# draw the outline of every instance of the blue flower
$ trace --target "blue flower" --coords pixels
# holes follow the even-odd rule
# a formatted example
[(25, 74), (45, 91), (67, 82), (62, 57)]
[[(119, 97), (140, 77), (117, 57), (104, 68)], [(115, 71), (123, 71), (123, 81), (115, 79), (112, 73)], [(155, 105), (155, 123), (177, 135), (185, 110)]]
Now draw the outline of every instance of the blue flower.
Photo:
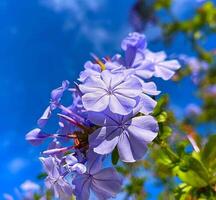
[(177, 70), (181, 67), (178, 61), (176, 60), (166, 60), (167, 56), (165, 52), (162, 51), (154, 53), (148, 50), (145, 51), (145, 56), (146, 64), (154, 67), (155, 73), (154, 71), (154, 76), (162, 78), (164, 80), (169, 80), (174, 75), (176, 70)]
[(72, 183), (75, 185), (75, 191), (76, 199), (79, 200), (85, 200), (89, 199), (90, 195), (90, 190), (92, 190), (98, 198), (100, 200), (104, 200), (113, 197), (115, 197), (118, 192), (120, 192), (122, 183), (122, 179), (119, 175), (114, 168), (107, 168), (101, 169), (102, 165), (102, 157), (92, 152), (91, 151), (88, 155), (87, 173), (81, 175), (77, 175), (74, 179)]
[(125, 115), (131, 112), (132, 110), (137, 104), (140, 99), (140, 96), (142, 92), (142, 86), (140, 82), (137, 78), (133, 77), (125, 77), (124, 74), (120, 73), (113, 74), (106, 70), (102, 72), (100, 77), (90, 76), (84, 83), (79, 85), (80, 90), (83, 93), (82, 100), (84, 108), (88, 111), (100, 112), (108, 108), (114, 113)]
[(84, 165), (81, 163), (79, 163), (77, 158), (71, 154), (70, 154), (66, 156), (65, 160), (66, 164), (65, 166), (71, 171), (75, 171), (79, 173), (80, 174), (82, 174), (86, 172), (86, 168), (85, 165)]
[(167, 56), (166, 55), (164, 51), (154, 53), (146, 49), (147, 43), (146, 43), (145, 35), (134, 32), (135, 33), (130, 33), (122, 42), (122, 48), (125, 52), (125, 56), (123, 58), (121, 57), (117, 57), (116, 60), (119, 64), (124, 66), (128, 69), (134, 69), (130, 72), (137, 76), (146, 79), (153, 77), (151, 76), (159, 77), (165, 80), (169, 79), (174, 75), (175, 71), (179, 69), (180, 65), (177, 60), (165, 60)]
[(48, 134), (43, 133), (41, 130), (42, 129), (36, 128), (30, 131), (30, 132), (26, 134), (25, 139), (33, 145), (37, 146), (38, 145), (42, 144), (44, 140), (48, 138), (49, 137), (51, 136)]
[(50, 105), (46, 108), (44, 112), (38, 121), (38, 126), (42, 128), (43, 127), (45, 126), (51, 115), (52, 111), (56, 109), (56, 108), (60, 106), (60, 101), (62, 97), (64, 92), (68, 89), (69, 85), (69, 81), (66, 80), (62, 82), (62, 86), (53, 90), (51, 93), (51, 98)]
[(125, 162), (134, 162), (141, 159), (144, 155), (147, 149), (147, 144), (151, 142), (157, 135), (158, 131), (158, 125), (156, 120), (151, 116), (135, 116), (139, 112), (135, 111), (135, 112), (125, 116), (117, 115), (118, 114), (113, 115), (113, 114), (109, 112), (97, 113), (89, 113), (89, 120), (93, 123), (101, 127), (96, 130), (95, 132), (90, 135), (89, 139), (90, 147), (93, 148), (95, 153), (102, 154), (108, 154), (112, 152), (117, 145), (119, 155), (121, 160)]
[(45, 182), (47, 188), (53, 190), (54, 192), (55, 197), (64, 200), (69, 200), (72, 194), (72, 189), (70, 184), (65, 180), (63, 175), (61, 173), (59, 164), (56, 158), (50, 156), (49, 158), (40, 157), (40, 159), (43, 165), (45, 172), (46, 170), (47, 176)]
[(101, 71), (102, 71), (100, 66), (99, 64), (95, 64), (90, 61), (87, 61), (84, 66), (85, 70), (80, 73), (79, 81), (83, 82), (87, 78), (90, 76), (100, 76)]

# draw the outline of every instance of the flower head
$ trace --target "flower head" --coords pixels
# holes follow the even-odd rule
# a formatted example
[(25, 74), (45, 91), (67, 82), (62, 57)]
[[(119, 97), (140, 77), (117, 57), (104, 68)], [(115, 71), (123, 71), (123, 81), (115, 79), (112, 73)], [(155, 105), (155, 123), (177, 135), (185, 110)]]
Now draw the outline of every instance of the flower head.
[(62, 82), (62, 86), (53, 90), (51, 93), (51, 98), (50, 105), (47, 107), (42, 115), (38, 120), (38, 126), (42, 128), (43, 127), (45, 126), (51, 115), (52, 111), (59, 107), (60, 106), (60, 102), (64, 92), (68, 89), (69, 85), (69, 81), (66, 80)]
[(125, 51), (127, 51), (129, 48), (142, 49), (142, 50), (146, 48), (147, 44), (145, 35), (141, 34), (137, 32), (132, 32), (134, 33), (129, 33), (127, 37), (123, 40), (121, 44), (121, 48)]
[(129, 114), (137, 104), (140, 99), (140, 96), (142, 92), (142, 86), (138, 79), (131, 77), (127, 78), (121, 73), (113, 74), (106, 70), (102, 72), (100, 77), (94, 77), (92, 76), (87, 79), (84, 83), (79, 85), (81, 92), (83, 93), (82, 100), (84, 108), (88, 111), (92, 111), (99, 112), (103, 111), (108, 108), (114, 113), (118, 113), (124, 115)]
[(145, 53), (145, 61), (146, 65), (149, 65), (154, 67), (154, 72), (153, 76), (162, 78), (164, 80), (168, 80), (176, 73), (174, 72), (180, 68), (180, 65), (177, 60), (166, 60), (167, 56), (164, 51), (154, 53), (148, 50), (146, 50)]
[(191, 116), (189, 117), (193, 116), (197, 116), (200, 115), (202, 111), (200, 107), (201, 106), (199, 106), (195, 104), (192, 103), (188, 105), (187, 106), (185, 110), (186, 110), (186, 115)]
[(90, 190), (91, 190), (95, 193), (99, 200), (100, 199), (107, 199), (113, 197), (115, 197), (117, 193), (121, 190), (122, 179), (119, 175), (114, 168), (107, 168), (101, 169), (102, 165), (102, 157), (92, 152), (90, 152), (88, 156), (87, 171), (86, 173), (81, 175), (77, 175), (73, 181), (73, 183), (75, 186), (75, 194), (77, 198), (77, 200), (84, 200), (89, 199), (90, 194)]
[(72, 189), (69, 183), (64, 179), (64, 175), (61, 172), (61, 170), (58, 162), (56, 158), (52, 157), (45, 158), (41, 157), (40, 159), (47, 174), (47, 177), (45, 181), (46, 187), (53, 190), (56, 198), (65, 199), (70, 199), (70, 197), (72, 194)]
[(125, 162), (134, 162), (141, 159), (144, 155), (147, 149), (147, 144), (151, 142), (157, 135), (158, 131), (158, 125), (156, 121), (153, 117), (149, 116), (136, 116), (137, 112), (124, 116), (119, 115), (106, 112), (108, 113), (93, 113), (89, 114), (89, 118), (93, 123), (102, 127), (98, 129), (93, 133), (91, 134), (89, 139), (90, 147), (93, 148), (96, 153), (101, 154), (108, 154), (112, 152), (117, 145), (119, 155), (121, 160)]
[[(69, 88), (69, 81), (63, 81), (61, 87), (54, 89), (51, 93), (51, 97), (50, 104), (38, 121), (39, 128), (35, 128), (26, 135), (26, 139), (33, 145), (38, 145), (48, 138), (52, 139), (47, 148), (43, 153), (43, 157), (40, 158), (47, 176), (45, 180), (46, 187), (52, 191), (57, 199), (65, 200), (70, 199), (72, 194), (75, 195), (77, 200), (88, 200), (90, 197), (90, 191), (94, 192), (98, 199), (107, 199), (115, 196), (121, 189), (122, 179), (113, 167), (103, 168), (104, 155), (109, 154), (117, 147), (120, 159), (125, 162), (134, 162), (141, 159), (145, 154), (148, 144), (154, 140), (158, 133), (158, 123), (151, 114), (156, 106), (157, 102), (153, 97), (159, 94), (156, 84), (150, 79), (154, 76), (167, 80), (171, 78), (180, 66), (176, 60), (165, 60), (167, 55), (163, 52), (154, 53), (148, 50), (145, 35), (135, 32), (130, 34), (123, 40), (121, 45), (124, 55), (117, 54), (112, 57), (106, 57), (102, 59), (93, 54), (94, 62), (89, 61), (85, 63), (84, 70), (80, 73), (79, 82), (74, 84), (74, 88)], [(50, 117), (56, 113), (59, 127), (53, 133), (46, 133), (43, 129)], [(62, 100), (65, 91), (68, 91), (72, 97), (69, 105), (63, 105)], [(45, 195), (40, 199), (46, 199)]]
[(102, 72), (100, 65), (98, 64), (92, 63), (91, 61), (87, 61), (84, 66), (85, 70), (80, 73), (79, 81), (83, 82), (84, 81), (90, 76), (100, 76), (101, 70)]
[(32, 130), (28, 133), (27, 133), (25, 137), (27, 141), (28, 141), (33, 145), (40, 145), (45, 139), (49, 137), (49, 135), (48, 134), (44, 134), (41, 130), (42, 129), (36, 128)]

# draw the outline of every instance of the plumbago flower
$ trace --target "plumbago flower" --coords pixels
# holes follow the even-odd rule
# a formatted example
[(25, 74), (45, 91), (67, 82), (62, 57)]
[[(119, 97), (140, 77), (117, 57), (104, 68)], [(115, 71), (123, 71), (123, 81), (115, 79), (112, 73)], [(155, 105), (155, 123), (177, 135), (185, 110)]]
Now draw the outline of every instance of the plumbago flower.
[(120, 159), (125, 162), (135, 162), (136, 160), (140, 160), (143, 156), (147, 149), (147, 144), (153, 140), (157, 136), (158, 128), (157, 121), (151, 116), (136, 116), (138, 110), (128, 115), (123, 116), (118, 114), (114, 115), (110, 112), (96, 113), (89, 113), (90, 120), (95, 124), (102, 127), (97, 129), (94, 133), (90, 135), (90, 139), (89, 141), (91, 146), (97, 154), (106, 154), (111, 153), (114, 149), (117, 144), (119, 153)]
[(41, 194), (42, 193), (41, 189), (39, 185), (29, 180), (26, 180), (25, 182), (20, 185), (20, 187), (15, 189), (16, 197), (17, 198), (15, 198), (9, 194), (5, 193), (6, 194), (3, 194), (4, 199), (7, 200), (21, 199), (28, 200), (32, 200), (36, 198), (33, 198), (37, 195)]
[(57, 198), (64, 199), (70, 199), (70, 198), (72, 194), (72, 189), (69, 183), (64, 180), (64, 178), (63, 169), (61, 174), (61, 166), (59, 165), (60, 161), (56, 160), (58, 159), (54, 157), (50, 157), (46, 158), (41, 157), (40, 159), (47, 174), (47, 178), (45, 180), (45, 184), (48, 189), (53, 189), (55, 197)]
[(87, 165), (87, 169), (86, 173), (83, 174), (75, 177), (72, 184), (76, 185), (75, 192), (77, 199), (77, 200), (84, 199), (89, 199), (90, 194), (90, 190), (92, 190), (98, 198), (99, 199), (107, 199), (115, 196), (121, 189), (122, 179), (117, 173), (115, 169), (111, 167), (102, 169), (103, 156), (99, 156), (93, 152), (89, 152), (87, 158), (88, 160)]
[(198, 84), (202, 79), (206, 73), (209, 67), (207, 62), (201, 61), (195, 57), (190, 57), (186, 55), (180, 55), (179, 58), (183, 65), (187, 66), (191, 75), (191, 78), (194, 84)]
[(50, 104), (46, 109), (38, 121), (38, 126), (40, 127), (44, 127), (51, 115), (52, 111), (53, 111), (60, 106), (60, 101), (63, 95), (63, 94), (67, 89), (69, 85), (69, 83), (67, 80), (62, 82), (62, 86), (58, 88), (53, 90), (51, 94), (51, 97)]
[(113, 74), (108, 70), (104, 70), (101, 74), (101, 76), (97, 78), (98, 77), (91, 76), (87, 79), (86, 79), (85, 83), (80, 85), (79, 88), (83, 94), (82, 99), (83, 105), (86, 110), (91, 110), (97, 112), (104, 111), (108, 107), (114, 113), (118, 113), (124, 115), (130, 113), (134, 107), (138, 104), (142, 90), (142, 86), (138, 79), (134, 77), (128, 77), (128, 78), (121, 73), (117, 73)]
[[(51, 190), (56, 198), (65, 200), (69, 199), (74, 195), (79, 200), (88, 200), (92, 191), (98, 199), (108, 199), (117, 195), (121, 190), (122, 179), (118, 174), (114, 168), (103, 168), (103, 160), (117, 148), (120, 159), (124, 162), (135, 162), (143, 158), (148, 148), (148, 144), (152, 142), (157, 136), (158, 132), (158, 123), (151, 114), (157, 103), (154, 96), (159, 95), (156, 84), (150, 79), (153, 77), (159, 77), (165, 80), (169, 80), (180, 66), (176, 60), (165, 60), (167, 55), (163, 52), (154, 53), (147, 49), (146, 39), (144, 35), (137, 33), (130, 33), (122, 42), (123, 56), (117, 54), (110, 58), (100, 59), (93, 54), (94, 61), (90, 61), (86, 62), (84, 71), (80, 72), (79, 83), (74, 83), (74, 88), (70, 88), (69, 81), (63, 81), (61, 86), (51, 92), (51, 99), (50, 104), (46, 109), (42, 116), (38, 121), (39, 128), (35, 128), (26, 135), (26, 139), (33, 145), (39, 145), (46, 140), (50, 140), (48, 148), (42, 152), (40, 159), (43, 165), (47, 175), (45, 182), (46, 187)], [(57, 116), (59, 128), (53, 133), (47, 133), (45, 130), (49, 118)], [(63, 105), (64, 96), (67, 92), (71, 98), (71, 102), (68, 106)]]

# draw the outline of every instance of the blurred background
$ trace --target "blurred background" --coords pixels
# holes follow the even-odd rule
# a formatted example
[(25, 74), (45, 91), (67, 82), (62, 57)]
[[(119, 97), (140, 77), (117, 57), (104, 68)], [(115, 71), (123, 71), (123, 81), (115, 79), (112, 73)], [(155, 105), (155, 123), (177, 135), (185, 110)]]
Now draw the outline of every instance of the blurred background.
[[(41, 150), (40, 147), (33, 147), (25, 141), (25, 134), (30, 130), (36, 126), (37, 119), (39, 118), (49, 102), (50, 92), (53, 88), (60, 86), (62, 80), (68, 80), (72, 83), (78, 76), (83, 67), (84, 62), (92, 58), (90, 56), (91, 51), (100, 57), (105, 56), (111, 56), (120, 51), (120, 44), (122, 39), (131, 31), (140, 31), (146, 34), (149, 48), (154, 51), (165, 50), (170, 57), (180, 54), (194, 55), (194, 51), (181, 34), (175, 35), (175, 41), (169, 48), (155, 38), (160, 37), (161, 32), (160, 28), (152, 25), (151, 23), (138, 25), (134, 16), (134, 12), (140, 5), (134, 0), (28, 0), (0, 0), (0, 18), (1, 22), (0, 29), (0, 100), (1, 104), (0, 113), (0, 157), (1, 161), (0, 166), (0, 200), (3, 193), (14, 193), (14, 189), (27, 179), (37, 182), (37, 175), (42, 171), (38, 156)], [(198, 99), (193, 95), (196, 91), (196, 87), (190, 78), (185, 78), (181, 84), (166, 83), (158, 81), (158, 86), (162, 93), (171, 93), (171, 107), (176, 114), (180, 117), (184, 114), (183, 108), (190, 102), (200, 103)], [(186, 19), (191, 17), (203, 1), (189, 0), (174, 0), (171, 9), (171, 14), (178, 19)], [(212, 49), (215, 45), (215, 37), (209, 37), (206, 43), (206, 49)], [(170, 19), (163, 16), (163, 11), (158, 15), (166, 21)], [(156, 192), (161, 189), (154, 186)], [(151, 188), (151, 181), (149, 185)]]

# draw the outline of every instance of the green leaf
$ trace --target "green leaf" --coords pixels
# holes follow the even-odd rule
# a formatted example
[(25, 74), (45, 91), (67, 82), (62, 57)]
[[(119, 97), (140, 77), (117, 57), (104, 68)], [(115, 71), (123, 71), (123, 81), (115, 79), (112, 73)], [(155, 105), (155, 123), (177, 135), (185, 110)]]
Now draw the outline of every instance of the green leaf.
[(201, 162), (190, 156), (186, 156), (184, 157), (183, 157), (179, 165), (174, 168), (174, 173), (184, 182), (194, 187), (200, 188), (204, 187), (208, 185), (208, 179), (209, 175), (207, 170)]
[(116, 169), (116, 170), (124, 176), (126, 176), (130, 173), (128, 169), (128, 168), (125, 167), (125, 165), (121, 166), (117, 166)]
[(159, 136), (161, 140), (164, 140), (168, 138), (172, 133), (172, 129), (168, 126), (161, 125), (160, 127), (160, 131)]
[(205, 146), (203, 151), (202, 154), (201, 158), (205, 165), (209, 167), (212, 167), (215, 163), (216, 165), (216, 135), (211, 135), (208, 140), (208, 141)]
[(118, 163), (119, 157), (118, 151), (116, 147), (112, 153), (112, 164), (115, 165)]
[(186, 200), (190, 199), (191, 195), (190, 194), (191, 189), (193, 188), (185, 183), (180, 184), (177, 188), (176, 187), (174, 191), (175, 199), (182, 200)]
[(40, 173), (37, 177), (37, 179), (42, 180), (40, 179), (45, 179), (47, 177), (47, 173)]
[(41, 198), (41, 196), (39, 194), (35, 193), (33, 197), (34, 199), (35, 200), (40, 200)]
[(166, 121), (167, 120), (167, 116), (168, 116), (166, 112), (164, 111), (160, 113), (156, 118), (159, 123), (162, 123)]
[(156, 116), (160, 114), (165, 106), (167, 105), (168, 101), (168, 95), (164, 95), (162, 96), (161, 96), (159, 100), (158, 99), (157, 104), (153, 112), (153, 116)]
[(154, 6), (156, 10), (159, 10), (164, 8), (165, 9), (169, 9), (171, 5), (171, 2), (173, 1), (169, 0), (156, 0), (155, 5)]
[(130, 180), (130, 183), (126, 185), (126, 187), (125, 188), (127, 193), (131, 195), (136, 194), (134, 195), (139, 195), (141, 193), (142, 195), (143, 187), (143, 186), (145, 182), (145, 178), (143, 177), (138, 177), (132, 176)]
[(51, 191), (49, 190), (47, 190), (46, 193), (46, 200), (52, 200), (53, 195)]

